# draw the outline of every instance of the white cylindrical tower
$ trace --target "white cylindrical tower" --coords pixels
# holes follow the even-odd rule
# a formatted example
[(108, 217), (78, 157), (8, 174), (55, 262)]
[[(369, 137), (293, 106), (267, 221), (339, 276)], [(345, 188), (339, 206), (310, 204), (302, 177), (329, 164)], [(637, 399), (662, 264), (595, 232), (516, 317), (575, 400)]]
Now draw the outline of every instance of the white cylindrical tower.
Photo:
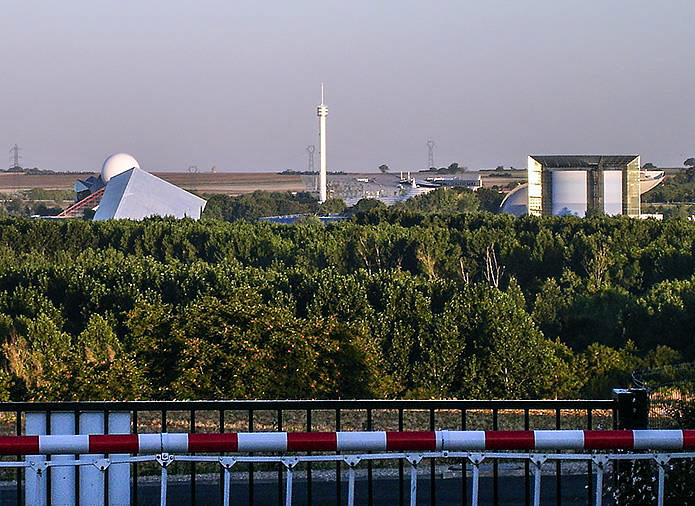
[(324, 93), (323, 82), (321, 85), (321, 103), (317, 109), (317, 114), (319, 118), (319, 157), (320, 161), (319, 176), (319, 202), (322, 203), (326, 201), (327, 195), (327, 179), (326, 156), (326, 128), (327, 108), (324, 104)]

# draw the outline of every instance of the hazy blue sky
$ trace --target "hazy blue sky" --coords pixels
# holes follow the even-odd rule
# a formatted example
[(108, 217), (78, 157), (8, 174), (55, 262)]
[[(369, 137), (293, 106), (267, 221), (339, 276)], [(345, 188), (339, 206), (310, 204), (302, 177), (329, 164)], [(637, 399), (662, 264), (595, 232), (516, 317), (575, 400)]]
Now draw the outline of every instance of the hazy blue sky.
[(25, 165), (61, 169), (97, 169), (108, 153), (127, 150), (147, 169), (183, 170), (193, 163), (206, 170), (214, 165), (223, 170), (306, 168), (306, 145), (317, 144), (316, 108), (321, 80), (327, 84), (329, 168), (334, 169), (372, 169), (385, 162), (395, 169), (425, 166), (427, 159), (426, 138), (435, 139), (437, 165), (460, 162), (472, 167), (504, 165), (524, 166), (528, 153), (640, 153), (642, 160), (674, 165), (695, 154), (695, 0), (532, 0), (528, 1), (402, 0), (109, 1), (93, 0), (42, 1), (11, 0), (2, 2), (0, 59), (4, 73), (0, 88), (0, 145), (7, 149), (16, 142), (24, 149)]

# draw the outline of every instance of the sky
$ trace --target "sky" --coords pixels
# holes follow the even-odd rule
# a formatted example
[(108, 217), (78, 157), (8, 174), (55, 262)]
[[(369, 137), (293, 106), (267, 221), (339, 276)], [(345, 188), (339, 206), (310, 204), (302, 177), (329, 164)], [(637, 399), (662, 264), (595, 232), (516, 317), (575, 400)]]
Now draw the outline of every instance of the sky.
[(691, 0), (428, 0), (226, 0), (68, 0), (4, 0), (0, 28), (3, 38), (0, 51), (4, 74), (0, 84), (0, 146), (21, 146), (24, 166), (61, 170), (97, 170), (109, 153), (130, 152), (145, 170), (185, 170), (195, 164), (203, 172), (214, 166), (221, 171), (307, 169), (307, 145), (318, 145), (316, 106), (320, 99), (320, 82), (325, 82), (328, 111), (327, 153), (329, 170), (373, 170), (385, 163), (394, 170), (426, 167), (428, 138), (435, 140), (435, 164), (440, 167), (455, 162), (470, 167), (525, 166), (527, 154), (640, 154), (643, 162), (676, 167), (695, 152), (695, 2)]

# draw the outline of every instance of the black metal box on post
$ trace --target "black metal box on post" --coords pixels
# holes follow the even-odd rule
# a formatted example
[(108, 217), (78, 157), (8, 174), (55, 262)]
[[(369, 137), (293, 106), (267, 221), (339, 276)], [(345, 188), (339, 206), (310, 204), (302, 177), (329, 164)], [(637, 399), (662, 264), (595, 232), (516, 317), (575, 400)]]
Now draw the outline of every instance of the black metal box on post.
[(616, 424), (618, 429), (647, 429), (649, 425), (649, 398), (647, 390), (643, 388), (631, 388), (627, 389), (613, 389), (613, 399), (617, 402), (616, 419)]

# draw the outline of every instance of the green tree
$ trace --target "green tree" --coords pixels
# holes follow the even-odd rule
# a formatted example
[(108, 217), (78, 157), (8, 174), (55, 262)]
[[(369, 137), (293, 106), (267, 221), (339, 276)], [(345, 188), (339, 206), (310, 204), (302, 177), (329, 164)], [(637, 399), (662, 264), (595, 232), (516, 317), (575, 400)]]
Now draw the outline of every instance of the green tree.
[(329, 198), (319, 206), (318, 214), (322, 215), (337, 214), (343, 213), (347, 208), (346, 204), (342, 199), (338, 198)]

